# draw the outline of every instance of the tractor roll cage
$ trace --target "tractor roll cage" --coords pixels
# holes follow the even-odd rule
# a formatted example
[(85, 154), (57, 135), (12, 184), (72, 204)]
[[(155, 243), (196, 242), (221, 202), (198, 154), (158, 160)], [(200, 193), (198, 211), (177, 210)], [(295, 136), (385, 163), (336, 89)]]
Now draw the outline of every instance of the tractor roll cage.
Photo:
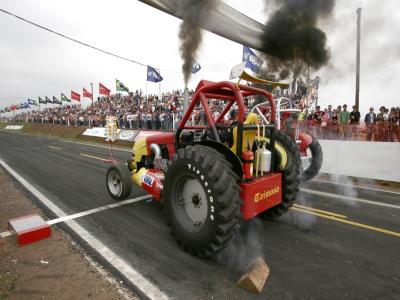
[[(266, 97), (271, 107), (271, 124), (265, 125), (265, 128), (269, 130), (271, 135), (269, 148), (274, 155), (275, 139), (275, 133), (274, 135), (276, 116), (276, 104), (271, 94), (264, 90), (227, 81), (219, 82), (218, 83), (202, 80), (197, 86), (196, 91), (186, 112), (178, 127), (176, 135), (176, 142), (179, 147), (180, 135), (183, 129), (196, 130), (211, 128), (211, 129), (216, 141), (220, 142), (220, 140), (217, 129), (215, 125), (221, 122), (229, 111), (233, 104), (236, 102), (238, 107), (237, 122), (237, 140), (236, 155), (242, 160), (243, 131), (248, 130), (257, 130), (257, 125), (252, 125), (244, 124), (245, 118), (245, 107), (243, 98), (249, 96), (256, 95), (262, 95)], [(201, 103), (207, 120), (207, 126), (185, 126), (194, 109), (198, 103)], [(216, 120), (213, 119), (209, 107), (207, 99), (227, 100), (227, 104)]]

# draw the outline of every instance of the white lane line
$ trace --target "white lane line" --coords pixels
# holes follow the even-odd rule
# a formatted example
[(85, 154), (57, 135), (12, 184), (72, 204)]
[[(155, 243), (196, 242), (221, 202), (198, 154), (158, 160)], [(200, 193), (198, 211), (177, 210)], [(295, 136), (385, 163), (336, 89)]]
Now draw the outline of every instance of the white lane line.
[(53, 149), (60, 150), (63, 148), (52, 146), (49, 145), (48, 147)]
[[(107, 150), (110, 149), (110, 146), (106, 146), (93, 144), (81, 142), (72, 141), (70, 140), (66, 140), (60, 139), (61, 142), (64, 142), (78, 144), (88, 146), (100, 148), (107, 149)], [(133, 152), (130, 150), (117, 147), (119, 148), (117, 148), (113, 147), (113, 151), (131, 152)]]
[(317, 191), (309, 189), (304, 188), (300, 188), (300, 191), (320, 196), (324, 196), (336, 199), (351, 201), (355, 201), (363, 203), (365, 203), (378, 206), (387, 207), (396, 209), (400, 209), (400, 206), (386, 203), (369, 200), (352, 197), (341, 195), (325, 192)]
[(400, 195), (400, 192), (397, 192), (380, 189), (366, 187), (354, 185), (341, 183), (335, 182), (326, 181), (322, 180), (312, 180), (311, 182), (321, 183), (325, 183), (337, 185), (347, 186), (349, 187), (363, 189), (377, 191), (382, 192), (395, 194)]
[[(131, 266), (128, 262), (121, 258), (114, 252), (80, 225), (75, 220), (71, 220), (64, 223), (68, 226), (87, 243), (100, 255), (126, 278), (139, 290), (150, 299), (168, 299), (170, 298), (156, 286)], [(15, 171), (5, 162), (0, 157), (0, 164), (17, 180), (51, 211), (59, 217), (66, 217), (67, 215), (63, 210), (56, 205)]]
[(126, 200), (111, 204), (92, 209), (88, 210), (78, 213), (70, 215), (47, 221), (47, 225), (52, 225), (58, 223), (63, 222), (74, 219), (92, 214), (114, 208), (122, 206), (140, 201), (151, 198), (153, 196), (147, 195), (135, 198)]

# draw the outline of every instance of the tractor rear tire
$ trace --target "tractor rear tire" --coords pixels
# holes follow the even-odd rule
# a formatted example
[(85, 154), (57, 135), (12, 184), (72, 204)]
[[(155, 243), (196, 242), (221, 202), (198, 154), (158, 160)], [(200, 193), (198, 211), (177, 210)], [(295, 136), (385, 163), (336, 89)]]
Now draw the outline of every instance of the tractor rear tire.
[(320, 144), (316, 138), (312, 137), (312, 142), (309, 146), (308, 148), (310, 149), (311, 155), (311, 162), (308, 168), (304, 170), (301, 170), (300, 179), (301, 183), (306, 182), (310, 180), (316, 176), (319, 172), (323, 162), (323, 152)]
[[(300, 154), (297, 146), (294, 140), (287, 134), (279, 130), (275, 130), (275, 140), (285, 151), (287, 156), (287, 160), (286, 165), (282, 168), (278, 167), (282, 174), (282, 202), (266, 211), (261, 214), (261, 217), (266, 218), (275, 218), (280, 216), (287, 212), (289, 208), (293, 205), (299, 191), (300, 177), (299, 179), (301, 161), (300, 160)], [(279, 158), (279, 155), (275, 156)]]
[(237, 231), (241, 217), (240, 208), (240, 188), (237, 175), (233, 172), (231, 164), (226, 161), (224, 156), (211, 147), (197, 145), (179, 149), (175, 155), (166, 175), (164, 183), (164, 206), (167, 220), (173, 234), (183, 249), (196, 256), (203, 257), (208, 257), (222, 250)]
[(107, 172), (106, 179), (106, 183), (107, 189), (111, 197), (116, 200), (123, 200), (127, 198), (131, 194), (132, 186), (131, 175), (128, 167), (122, 164), (114, 164), (109, 167)]

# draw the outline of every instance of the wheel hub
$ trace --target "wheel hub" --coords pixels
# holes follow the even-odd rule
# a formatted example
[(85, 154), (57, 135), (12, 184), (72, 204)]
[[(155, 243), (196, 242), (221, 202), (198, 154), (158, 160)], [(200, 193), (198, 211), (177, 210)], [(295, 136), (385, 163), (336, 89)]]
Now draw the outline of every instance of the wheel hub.
[(122, 189), (122, 183), (121, 179), (116, 171), (111, 171), (108, 178), (108, 182), (109, 188), (110, 190), (113, 195), (118, 195), (121, 193)]
[(200, 197), (199, 193), (194, 193), (192, 196), (192, 202), (195, 207), (198, 208), (202, 205), (201, 197)]
[(178, 218), (181, 224), (186, 230), (191, 231), (198, 231), (206, 221), (208, 214), (208, 207), (206, 195), (205, 191), (200, 181), (193, 177), (191, 178), (182, 178), (179, 182), (177, 186), (177, 193), (176, 206)]

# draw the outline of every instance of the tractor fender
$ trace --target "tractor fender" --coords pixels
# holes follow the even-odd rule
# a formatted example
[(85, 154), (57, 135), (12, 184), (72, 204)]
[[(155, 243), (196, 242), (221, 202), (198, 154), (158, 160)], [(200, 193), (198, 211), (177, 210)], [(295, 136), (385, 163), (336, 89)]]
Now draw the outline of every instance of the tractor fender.
[(304, 132), (299, 132), (298, 137), (298, 138), (301, 142), (299, 146), (299, 149), (300, 153), (302, 156), (307, 155), (306, 152), (306, 150), (312, 142), (313, 140), (312, 136)]
[(239, 178), (243, 178), (243, 169), (242, 164), (240, 159), (236, 154), (232, 152), (230, 148), (229, 148), (223, 144), (216, 141), (210, 140), (206, 140), (208, 141), (204, 141), (196, 142), (195, 144), (207, 146), (214, 149), (225, 156), (226, 160), (232, 165), (232, 170), (237, 174)]

